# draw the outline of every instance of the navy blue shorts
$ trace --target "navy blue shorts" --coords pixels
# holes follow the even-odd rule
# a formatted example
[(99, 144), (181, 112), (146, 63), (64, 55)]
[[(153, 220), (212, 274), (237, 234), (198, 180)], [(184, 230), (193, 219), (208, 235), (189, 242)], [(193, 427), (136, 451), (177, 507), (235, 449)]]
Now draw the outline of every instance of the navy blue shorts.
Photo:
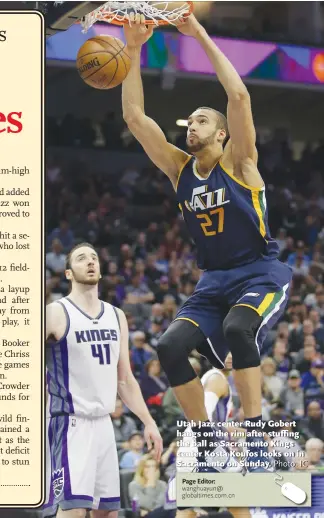
[(263, 318), (255, 337), (256, 345), (260, 353), (262, 344), (268, 332), (277, 322), (283, 313), (288, 299), (289, 287), (292, 276), (291, 268), (277, 260), (261, 260), (230, 270), (216, 270), (204, 271), (192, 295), (179, 310), (175, 320), (188, 320), (201, 329), (205, 336), (209, 347), (197, 351), (207, 357), (215, 367), (224, 368), (224, 360), (229, 350), (223, 332), (223, 322), (230, 309), (235, 306), (244, 306), (252, 308)]

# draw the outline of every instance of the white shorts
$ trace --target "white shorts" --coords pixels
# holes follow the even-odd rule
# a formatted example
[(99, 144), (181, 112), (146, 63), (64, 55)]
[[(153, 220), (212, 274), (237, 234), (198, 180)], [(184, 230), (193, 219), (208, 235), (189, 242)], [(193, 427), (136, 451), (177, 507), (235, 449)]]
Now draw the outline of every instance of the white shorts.
[(68, 415), (50, 417), (47, 421), (46, 468), (46, 500), (43, 510), (43, 516), (49, 516), (55, 514), (58, 506), (64, 510), (79, 508), (86, 509), (95, 509), (118, 510), (120, 506), (120, 493), (119, 466), (114, 432), (110, 416), (89, 419)]

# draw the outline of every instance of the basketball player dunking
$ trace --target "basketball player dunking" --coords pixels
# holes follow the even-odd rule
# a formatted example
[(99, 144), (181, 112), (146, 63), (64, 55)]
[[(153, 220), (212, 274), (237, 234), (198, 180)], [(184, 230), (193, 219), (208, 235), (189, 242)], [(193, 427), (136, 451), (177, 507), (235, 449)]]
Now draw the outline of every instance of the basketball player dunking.
[(91, 245), (83, 243), (74, 247), (67, 256), (66, 275), (72, 286), (69, 296), (49, 305), (47, 309), (46, 335), (54, 340), (47, 348), (47, 385), (49, 397), (48, 405), (47, 484), (47, 497), (43, 515), (47, 516), (54, 515), (59, 506), (57, 518), (85, 518), (87, 508), (92, 510), (91, 518), (117, 518), (120, 503), (119, 470), (117, 453), (113, 428), (109, 414), (114, 411), (117, 393), (130, 410), (139, 417), (145, 426), (144, 433), (149, 449), (154, 445), (155, 456), (159, 460), (162, 450), (162, 440), (157, 427), (146, 406), (138, 384), (132, 373), (129, 360), (128, 327), (124, 312), (98, 299), (98, 283), (101, 276), (98, 255)]
[[(132, 62), (131, 69), (122, 86), (123, 116), (130, 130), (143, 147), (149, 157), (170, 179), (176, 192), (177, 200), (190, 234), (196, 245), (198, 266), (203, 272), (194, 293), (181, 308), (176, 318), (161, 338), (158, 347), (159, 359), (187, 419), (197, 422), (210, 431), (210, 425), (204, 404), (203, 388), (188, 360), (189, 352), (195, 349), (208, 358), (215, 367), (223, 368), (226, 352), (232, 351), (235, 384), (244, 410), (245, 426), (249, 429), (256, 429), (261, 423), (261, 395), (260, 350), (268, 330), (278, 321), (286, 304), (291, 273), (287, 266), (278, 261), (278, 246), (269, 233), (264, 185), (257, 166), (256, 137), (249, 94), (239, 75), (230, 62), (214, 43), (194, 16), (190, 15), (186, 21), (177, 22), (178, 30), (185, 35), (194, 37), (208, 57), (220, 82), (228, 95), (227, 117), (209, 107), (198, 108), (189, 116), (187, 139), (188, 154), (169, 143), (156, 123), (145, 114), (143, 91), (140, 73), (140, 48), (152, 34), (152, 29), (145, 27), (139, 15), (131, 26), (125, 26), (125, 35)], [(263, 442), (258, 444), (251, 435), (247, 468), (251, 471), (265, 471), (268, 466), (267, 448)], [(200, 450), (205, 459), (199, 466), (202, 470), (214, 471), (205, 449)], [(230, 137), (225, 147), (223, 142)]]

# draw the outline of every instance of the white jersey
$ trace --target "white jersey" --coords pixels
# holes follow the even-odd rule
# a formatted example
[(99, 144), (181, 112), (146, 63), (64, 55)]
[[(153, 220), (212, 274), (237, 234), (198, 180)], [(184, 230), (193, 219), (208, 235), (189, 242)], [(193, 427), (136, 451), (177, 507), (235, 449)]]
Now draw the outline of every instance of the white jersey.
[(99, 315), (94, 319), (87, 315), (67, 297), (57, 301), (63, 306), (67, 320), (66, 332), (59, 342), (50, 343), (47, 349), (46, 359), (47, 373), (47, 385), (49, 396), (48, 409), (51, 416), (69, 414), (84, 417), (97, 417), (104, 416), (114, 411), (117, 393), (117, 367), (120, 351), (120, 328), (118, 315), (116, 309), (108, 303), (101, 301), (101, 310)]
[(213, 368), (208, 371), (202, 376), (201, 380), (204, 390), (207, 382), (212, 375), (218, 375), (225, 379), (228, 386), (229, 391), (228, 395), (218, 400), (212, 415), (212, 421), (216, 423), (217, 422), (224, 422), (228, 421), (230, 415), (233, 408), (232, 395), (231, 388), (223, 372), (215, 368)]

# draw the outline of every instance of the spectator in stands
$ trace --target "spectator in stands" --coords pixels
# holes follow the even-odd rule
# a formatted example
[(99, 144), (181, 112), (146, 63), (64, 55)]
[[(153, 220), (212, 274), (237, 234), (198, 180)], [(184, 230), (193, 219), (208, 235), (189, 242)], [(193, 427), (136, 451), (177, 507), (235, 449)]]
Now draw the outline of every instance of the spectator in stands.
[(128, 438), (128, 446), (129, 450), (121, 457), (120, 464), (120, 469), (135, 469), (139, 463), (143, 456), (144, 440), (142, 433), (138, 431), (133, 431)]
[(124, 409), (123, 402), (118, 398), (117, 398), (115, 407), (115, 411), (111, 413), (112, 424), (114, 430), (117, 447), (117, 449), (128, 449), (129, 445), (129, 437), (131, 437), (133, 433), (137, 432), (137, 428), (135, 422), (131, 417), (124, 414)]
[(66, 220), (61, 220), (58, 227), (51, 232), (48, 237), (48, 243), (52, 243), (54, 239), (58, 239), (61, 243), (63, 247), (64, 252), (68, 253), (72, 247), (74, 243), (74, 236), (73, 231), (69, 228), (69, 224)]
[(303, 241), (298, 241), (296, 245), (296, 250), (288, 256), (287, 264), (292, 267), (294, 276), (298, 276), (307, 277), (309, 273), (310, 262), (310, 258), (305, 252), (305, 245)]
[(137, 500), (141, 511), (141, 516), (145, 516), (146, 513), (155, 509), (163, 506), (167, 486), (166, 482), (160, 480), (160, 472), (158, 464), (155, 459), (148, 455), (144, 455), (137, 467), (134, 479), (129, 485), (129, 497), (131, 501)]
[(160, 364), (159, 360), (154, 357), (150, 358), (145, 366), (140, 385), (144, 399), (148, 406), (154, 405), (161, 406), (163, 398), (168, 386), (168, 382), (166, 376), (162, 373)]
[(284, 384), (283, 379), (276, 375), (276, 362), (271, 358), (264, 358), (261, 363), (261, 368), (263, 375), (263, 379), (267, 389), (271, 392), (274, 399), (277, 400)]
[(313, 401), (308, 404), (307, 411), (307, 417), (303, 419), (300, 426), (301, 432), (305, 437), (307, 439), (314, 437), (316, 437), (324, 441), (324, 415), (319, 402), (317, 401)]
[(288, 387), (282, 388), (279, 399), (283, 404), (285, 411), (289, 413), (294, 416), (304, 416), (304, 390), (300, 387), (301, 383), (301, 377), (299, 371), (294, 369), (289, 372), (288, 379)]
[(168, 276), (164, 275), (159, 280), (159, 284), (155, 292), (155, 301), (160, 304), (164, 302), (164, 297), (170, 293), (170, 289)]
[(317, 438), (311, 438), (307, 440), (305, 446), (305, 450), (309, 461), (314, 467), (317, 470), (324, 471), (324, 462), (320, 459), (324, 453), (324, 442)]
[(135, 369), (135, 375), (138, 379), (141, 377), (144, 371), (144, 367), (152, 356), (152, 351), (148, 350), (147, 345), (145, 342), (145, 333), (141, 331), (135, 331), (132, 335), (131, 339), (132, 345), (130, 351), (130, 355), (132, 363)]
[(317, 389), (324, 389), (324, 362), (319, 359), (312, 361), (310, 371), (304, 373), (302, 377), (302, 381), (301, 386), (306, 391), (310, 389), (316, 390)]
[(141, 275), (136, 273), (131, 280), (131, 285), (126, 287), (126, 296), (125, 303), (132, 304), (150, 303), (154, 301), (154, 294), (150, 290), (145, 280), (141, 279)]
[(151, 287), (156, 285), (155, 283), (159, 280), (162, 274), (161, 273), (156, 267), (156, 255), (151, 253), (147, 257), (146, 265), (145, 274), (151, 283)]
[(319, 313), (322, 321), (324, 320), (324, 289), (322, 285), (320, 286), (318, 286), (315, 291), (316, 301), (314, 307)]
[(318, 354), (316, 350), (316, 342), (314, 336), (307, 336), (304, 341), (304, 347), (298, 354), (295, 359), (295, 363), (296, 367), (302, 374), (309, 371), (311, 366), (312, 362), (318, 359)]
[(161, 317), (151, 317), (150, 327), (149, 328), (147, 333), (148, 335), (148, 342), (150, 346), (154, 349), (156, 349), (158, 342), (164, 331), (163, 330), (163, 325), (164, 321), (163, 316), (159, 316)]
[(65, 266), (66, 254), (63, 253), (63, 248), (62, 244), (60, 240), (56, 238), (57, 239), (53, 239), (51, 246), (51, 252), (46, 253), (46, 267), (53, 276), (62, 276), (65, 270)]
[(175, 465), (176, 461), (176, 457), (178, 449), (177, 442), (180, 439), (174, 438), (171, 442), (168, 448), (166, 449), (161, 457), (161, 466), (163, 466), (164, 475), (167, 479), (174, 474)]
[(290, 339), (290, 351), (299, 351), (303, 346), (306, 337), (310, 336), (314, 336), (314, 327), (313, 322), (309, 319), (305, 319), (302, 325), (298, 326), (299, 327), (292, 331)]
[(319, 312), (315, 309), (311, 309), (309, 313), (309, 318), (311, 321), (314, 327), (314, 331), (313, 333), (317, 343), (319, 345), (321, 353), (324, 354), (324, 326), (321, 322), (320, 320), (320, 316)]
[(292, 363), (291, 358), (288, 356), (287, 351), (288, 347), (284, 340), (277, 339), (275, 343), (273, 348), (273, 352), (272, 356), (277, 368), (277, 375), (284, 380), (286, 380)]
[(177, 312), (177, 307), (176, 302), (173, 296), (171, 295), (165, 295), (163, 302), (163, 308), (164, 314), (166, 318), (169, 322), (173, 321), (176, 316)]

